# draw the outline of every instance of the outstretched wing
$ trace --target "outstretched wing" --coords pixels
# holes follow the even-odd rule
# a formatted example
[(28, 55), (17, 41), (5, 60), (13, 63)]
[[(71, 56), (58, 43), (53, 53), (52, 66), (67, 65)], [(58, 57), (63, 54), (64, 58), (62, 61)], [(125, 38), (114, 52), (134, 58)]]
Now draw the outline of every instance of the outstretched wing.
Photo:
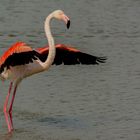
[[(66, 65), (83, 64), (91, 64), (95, 65), (93, 64), (105, 63), (106, 57), (99, 57), (95, 56), (85, 53), (81, 52), (81, 51), (74, 48), (73, 47), (62, 44), (58, 44), (57, 46), (56, 44), (56, 54), (53, 64), (59, 65), (62, 64)], [(41, 55), (40, 59), (44, 62), (47, 58), (48, 54), (48, 49), (49, 51), (48, 47), (44, 47), (42, 48), (38, 48), (37, 50)]]

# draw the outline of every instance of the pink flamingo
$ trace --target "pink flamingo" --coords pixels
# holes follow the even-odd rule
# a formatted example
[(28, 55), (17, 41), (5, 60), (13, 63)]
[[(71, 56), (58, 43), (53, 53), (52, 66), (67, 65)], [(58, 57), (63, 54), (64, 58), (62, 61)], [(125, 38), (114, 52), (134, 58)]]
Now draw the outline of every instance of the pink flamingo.
[[(3, 80), (10, 79), (11, 81), (9, 88), (8, 94), (7, 94), (3, 109), (6, 121), (8, 128), (9, 133), (13, 130), (12, 109), (13, 104), (17, 88), (19, 84), (22, 80), (23, 79), (34, 74), (48, 70), (51, 65), (54, 64), (58, 65), (63, 63), (67, 65), (76, 64), (98, 64), (99, 62), (104, 63), (106, 59), (107, 58), (93, 56), (79, 51), (79, 50), (75, 49), (70, 46), (59, 44), (55, 46), (54, 40), (50, 29), (50, 23), (51, 19), (55, 18), (59, 20), (63, 20), (67, 26), (68, 29), (70, 25), (70, 21), (69, 18), (65, 15), (63, 11), (59, 10), (57, 10), (53, 12), (46, 18), (45, 23), (45, 30), (46, 36), (48, 40), (49, 47), (45, 47), (36, 49), (37, 50), (33, 49), (29, 46), (23, 42), (18, 42), (14, 44), (1, 56), (0, 61), (0, 79)], [(9, 98), (11, 93), (12, 87), (14, 87), (12, 97), (9, 108), (8, 107)]]

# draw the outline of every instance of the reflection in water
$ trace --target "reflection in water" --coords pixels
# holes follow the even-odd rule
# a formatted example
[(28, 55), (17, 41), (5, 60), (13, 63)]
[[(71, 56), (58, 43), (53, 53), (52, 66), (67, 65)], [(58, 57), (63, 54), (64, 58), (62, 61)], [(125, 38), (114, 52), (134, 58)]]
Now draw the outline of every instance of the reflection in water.
[(46, 126), (50, 125), (52, 127), (57, 127), (63, 129), (81, 129), (86, 128), (86, 123), (82, 120), (74, 118), (70, 117), (72, 118), (67, 118), (65, 117), (64, 119), (64, 116), (59, 116), (61, 117), (55, 117), (57, 118), (52, 117), (48, 117), (42, 118), (37, 121), (41, 122), (39, 123), (43, 125), (48, 125)]
[(14, 132), (14, 131), (10, 133), (7, 133), (3, 135), (0, 134), (0, 139), (3, 140), (11, 140), (12, 136), (13, 138)]

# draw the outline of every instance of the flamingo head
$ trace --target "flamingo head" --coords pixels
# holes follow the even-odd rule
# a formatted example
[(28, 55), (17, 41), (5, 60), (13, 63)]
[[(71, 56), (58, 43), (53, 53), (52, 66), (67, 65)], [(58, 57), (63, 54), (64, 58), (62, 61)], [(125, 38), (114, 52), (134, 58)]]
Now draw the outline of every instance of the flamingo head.
[(64, 21), (67, 26), (68, 30), (70, 26), (70, 18), (69, 20), (68, 16), (66, 16), (64, 12), (61, 10), (57, 10), (53, 12), (53, 17), (59, 20), (60, 20)]

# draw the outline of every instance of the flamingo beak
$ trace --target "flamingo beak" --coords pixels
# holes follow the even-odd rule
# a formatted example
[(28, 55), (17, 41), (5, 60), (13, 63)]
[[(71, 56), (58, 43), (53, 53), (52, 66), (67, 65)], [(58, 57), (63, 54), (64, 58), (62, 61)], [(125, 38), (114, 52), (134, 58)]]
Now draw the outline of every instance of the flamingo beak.
[(65, 23), (67, 27), (68, 30), (70, 26), (70, 19), (64, 14), (62, 17), (62, 19)]
[(66, 26), (67, 24), (67, 29), (69, 29), (70, 25), (70, 20), (68, 20)]

